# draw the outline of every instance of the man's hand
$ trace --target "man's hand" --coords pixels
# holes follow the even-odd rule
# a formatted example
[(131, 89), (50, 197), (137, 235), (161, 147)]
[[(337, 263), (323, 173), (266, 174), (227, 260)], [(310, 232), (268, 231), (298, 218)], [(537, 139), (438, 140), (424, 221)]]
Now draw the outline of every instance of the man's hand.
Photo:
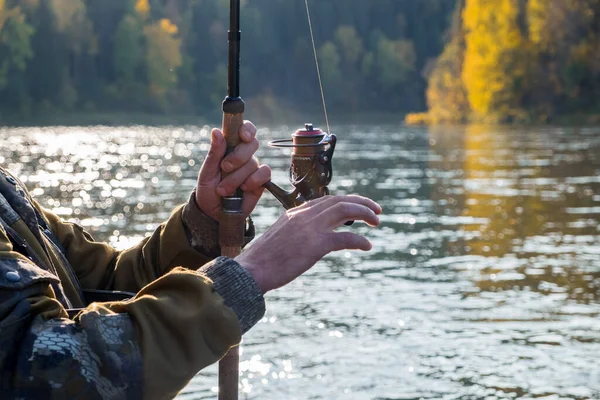
[(351, 232), (333, 232), (348, 220), (362, 220), (372, 227), (380, 224), (377, 215), (383, 211), (378, 204), (367, 198), (359, 196), (325, 196), (288, 211), (258, 239), (253, 242), (236, 260), (252, 275), (263, 293), (284, 286), (305, 272), (328, 253), (345, 249), (356, 249), (367, 251), (373, 246), (365, 237)]
[[(224, 158), (227, 147), (225, 139), (220, 129), (213, 129), (211, 133), (211, 146), (200, 170), (196, 191), (196, 203), (201, 211), (218, 222), (221, 205), (221, 196), (232, 196), (239, 186), (244, 192), (244, 199), (243, 208), (245, 216), (249, 215), (256, 205), (264, 190), (263, 185), (271, 179), (271, 169), (265, 165), (260, 165), (254, 155), (259, 146), (256, 136), (257, 129), (251, 122), (245, 121), (239, 132), (241, 142), (231, 154)], [(222, 180), (223, 174), (229, 174)]]

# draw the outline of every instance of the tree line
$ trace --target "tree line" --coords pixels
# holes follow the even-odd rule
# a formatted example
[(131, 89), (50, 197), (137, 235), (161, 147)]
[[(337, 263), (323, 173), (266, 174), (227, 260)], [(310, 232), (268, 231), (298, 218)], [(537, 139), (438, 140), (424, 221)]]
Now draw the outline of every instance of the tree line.
[(457, 4), (446, 46), (429, 74), (427, 96), (429, 112), (420, 118), (432, 123), (447, 122), (549, 122), (560, 116), (590, 113), (600, 115), (600, 0), (460, 0)]
[[(0, 120), (10, 118), (23, 120), (40, 115), (64, 112), (138, 112), (171, 115), (206, 115), (216, 111), (226, 92), (227, 58), (228, 0), (0, 0)], [(334, 112), (349, 114), (360, 112), (402, 112), (425, 109), (427, 80), (423, 73), (443, 49), (455, 6), (455, 0), (320, 0), (310, 2), (322, 74), (329, 107)], [(319, 109), (320, 99), (305, 9), (303, 0), (242, 0), (242, 95), (252, 102), (253, 110), (268, 118), (287, 108), (309, 111)]]

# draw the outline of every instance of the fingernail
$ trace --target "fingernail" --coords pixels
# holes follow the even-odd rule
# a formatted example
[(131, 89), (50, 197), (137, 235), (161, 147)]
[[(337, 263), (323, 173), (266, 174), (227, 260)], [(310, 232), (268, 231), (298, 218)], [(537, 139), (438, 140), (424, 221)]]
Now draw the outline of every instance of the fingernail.
[(223, 162), (222, 167), (224, 171), (228, 172), (232, 171), (233, 167), (233, 165), (229, 162)]
[(249, 132), (245, 130), (243, 131), (242, 132), (242, 138), (246, 140), (248, 140), (252, 137), (251, 136), (250, 132)]
[(220, 186), (218, 186), (216, 190), (217, 194), (220, 196), (226, 196), (227, 193), (226, 192), (225, 188), (224, 188)]

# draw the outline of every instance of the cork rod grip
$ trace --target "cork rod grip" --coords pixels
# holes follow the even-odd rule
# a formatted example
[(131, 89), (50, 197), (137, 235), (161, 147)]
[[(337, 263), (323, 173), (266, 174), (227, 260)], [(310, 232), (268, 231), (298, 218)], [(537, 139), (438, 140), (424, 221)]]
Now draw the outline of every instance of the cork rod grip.
[[(238, 189), (234, 195), (223, 199), (223, 207), (220, 218), (220, 243), (222, 248), (227, 247), (227, 256), (232, 258), (237, 256), (241, 251), (241, 247), (244, 243), (244, 239), (245, 219), (243, 215), (242, 205), (242, 201), (228, 201), (228, 199), (235, 198), (242, 199), (243, 193)], [(240, 143), (239, 132), (244, 122), (243, 117), (243, 113), (223, 113), (223, 133), (227, 143), (228, 149), (228, 153), (234, 150), (236, 146)], [(227, 174), (223, 174), (223, 179), (226, 175)]]
[(243, 113), (229, 114), (231, 113), (223, 113), (223, 123), (222, 130), (228, 147), (228, 151), (232, 151), (240, 142), (239, 132), (244, 123)]

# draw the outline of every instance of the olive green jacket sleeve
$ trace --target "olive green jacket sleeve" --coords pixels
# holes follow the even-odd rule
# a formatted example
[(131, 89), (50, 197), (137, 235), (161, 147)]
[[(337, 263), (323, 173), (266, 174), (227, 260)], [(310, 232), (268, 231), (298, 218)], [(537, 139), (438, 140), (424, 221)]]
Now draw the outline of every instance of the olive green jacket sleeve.
[[(166, 222), (160, 225), (150, 236), (145, 238), (132, 248), (120, 251), (104, 243), (97, 242), (78, 225), (65, 222), (53, 213), (43, 210), (44, 217), (48, 220), (50, 228), (61, 243), (66, 256), (81, 284), (84, 289), (116, 290), (136, 292), (176, 267), (183, 267), (193, 271), (215, 258), (215, 253), (200, 252), (191, 245), (182, 217), (184, 208), (193, 206), (189, 204), (178, 207)], [(207, 225), (217, 224), (205, 216)]]
[(66, 311), (56, 299), (51, 284), (57, 279), (14, 251), (5, 233), (0, 236), (0, 271), (29, 271), (19, 283), (0, 281), (0, 331), (3, 349), (0, 353), (2, 372), (0, 388), (21, 397), (72, 398), (74, 393), (86, 393), (85, 398), (169, 399), (176, 395), (200, 369), (216, 361), (241, 340), (241, 334), (259, 320), (264, 313), (264, 300), (258, 287), (248, 272), (233, 260), (225, 258), (212, 259), (211, 255), (202, 253), (191, 245), (182, 217), (185, 207), (180, 207), (149, 237), (133, 248), (120, 252), (105, 244), (96, 242), (77, 225), (64, 222), (50, 212), (43, 211), (44, 217), (64, 248), (65, 254), (84, 288), (122, 290), (138, 292), (134, 299), (123, 302), (95, 303), (82, 310), (73, 320), (68, 319)]

